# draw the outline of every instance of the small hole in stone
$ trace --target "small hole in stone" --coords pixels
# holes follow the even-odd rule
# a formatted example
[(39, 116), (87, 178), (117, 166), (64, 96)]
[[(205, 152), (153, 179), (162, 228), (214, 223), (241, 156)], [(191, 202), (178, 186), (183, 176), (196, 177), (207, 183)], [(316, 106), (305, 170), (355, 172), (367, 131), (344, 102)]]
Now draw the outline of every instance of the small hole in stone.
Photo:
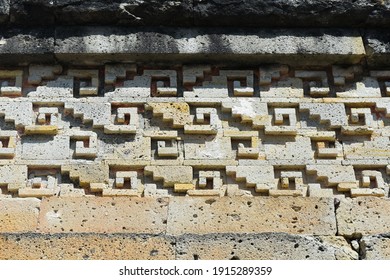
[(158, 255), (158, 250), (154, 250), (150, 251), (150, 256), (154, 256)]

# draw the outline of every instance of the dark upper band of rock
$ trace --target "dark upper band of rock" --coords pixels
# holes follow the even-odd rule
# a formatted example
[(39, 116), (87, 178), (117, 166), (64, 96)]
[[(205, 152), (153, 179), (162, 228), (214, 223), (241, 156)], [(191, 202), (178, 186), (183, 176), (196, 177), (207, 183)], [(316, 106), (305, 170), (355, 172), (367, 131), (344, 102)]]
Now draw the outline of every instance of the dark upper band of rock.
[(247, 27), (390, 27), (390, 0), (384, 0), (244, 0), (185, 0), (175, 1), (153, 0), (114, 0), (110, 1), (102, 0), (0, 0), (0, 23), (16, 25), (105, 25), (138, 26), (152, 26), (152, 25), (189, 27), (194, 26), (224, 26)]

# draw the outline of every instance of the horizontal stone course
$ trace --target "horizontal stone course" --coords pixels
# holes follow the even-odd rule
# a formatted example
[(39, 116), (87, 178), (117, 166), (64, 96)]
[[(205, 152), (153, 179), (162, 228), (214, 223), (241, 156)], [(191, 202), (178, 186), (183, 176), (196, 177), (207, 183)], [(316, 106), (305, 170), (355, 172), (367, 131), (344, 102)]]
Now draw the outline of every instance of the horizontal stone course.
[[(365, 52), (362, 40), (357, 30), (329, 29), (275, 29), (201, 28), (168, 28), (154, 27), (130, 28), (119, 28), (114, 26), (74, 27), (55, 27), (47, 28), (39, 27), (1, 28), (0, 33), (0, 52), (1, 64), (45, 63), (57, 61), (70, 62), (77, 64), (100, 64), (104, 62), (142, 61), (165, 62), (174, 60), (185, 62), (208, 63), (219, 61), (226, 63), (240, 63), (241, 65), (259, 63), (315, 63), (328, 65), (332, 63), (359, 63), (364, 56)], [(12, 54), (19, 54), (16, 59)], [(304, 54), (305, 60), (301, 60)]]
[[(2, 65), (20, 65), (26, 63), (38, 63), (71, 62), (79, 64), (101, 64), (108, 61), (113, 62), (133, 61), (146, 62), (168, 62), (173, 60), (183, 62), (210, 63), (221, 62), (229, 64), (251, 65), (261, 63), (286, 63), (300, 65), (315, 64), (319, 65), (360, 63), (364, 57), (371, 67), (383, 67), (389, 64), (389, 35), (379, 29), (305, 28), (272, 28), (204, 27), (150, 27), (126, 28), (100, 25), (91, 27), (81, 26), (54, 26), (49, 28), (39, 27), (0, 27), (0, 56)], [(17, 58), (11, 54), (18, 54)]]
[(166, 235), (119, 234), (76, 233), (50, 234), (26, 233), (22, 234), (0, 234), (0, 260), (37, 260), (41, 259), (60, 260), (176, 260), (189, 260), (193, 259), (206, 260), (224, 260), (235, 259), (248, 260), (283, 259), (288, 260), (311, 259), (324, 259), (331, 260), (338, 259), (351, 260), (358, 258), (357, 252), (353, 251), (344, 238), (340, 237), (318, 237), (303, 235), (292, 235), (284, 233), (238, 234), (227, 233), (217, 234), (195, 235), (190, 234), (174, 237)]
[[(192, 60), (201, 63), (205, 55), (209, 55), (206, 60), (211, 61), (218, 59), (228, 63), (233, 61), (238, 62), (232, 55), (237, 55), (241, 65), (249, 60), (255, 61), (276, 62), (282, 61), (300, 63), (304, 54), (306, 63), (315, 60), (319, 63), (326, 58), (327, 64), (337, 61), (341, 63), (356, 63), (361, 60), (365, 52), (361, 38), (356, 31), (342, 31), (338, 29), (300, 29), (296, 30), (282, 29), (235, 29), (207, 28), (166, 28), (120, 29), (112, 27), (59, 27), (57, 33), (55, 53), (60, 60), (69, 61), (74, 61), (79, 54), (87, 55), (85, 59), (101, 59), (113, 60), (120, 59), (136, 59), (140, 61), (150, 59), (155, 55), (157, 59), (177, 59), (187, 61)], [(111, 53), (117, 53), (116, 58), (112, 57)]]
[(284, 232), (294, 234), (333, 235), (336, 233), (336, 222), (334, 214), (334, 208), (333, 199), (325, 198), (308, 198), (290, 197), (268, 198), (261, 197), (257, 198), (234, 197), (234, 198), (225, 197), (219, 198), (199, 198), (175, 197), (170, 199), (168, 218), (167, 234), (174, 235), (179, 235), (189, 233), (197, 234), (216, 233), (250, 233), (273, 232)]
[(168, 201), (163, 199), (143, 198), (118, 198), (78, 197), (58, 198), (52, 197), (43, 199), (39, 219), (39, 227), (37, 231), (47, 233), (91, 232), (98, 233), (143, 233), (156, 234), (166, 232), (166, 225), (168, 205)]
[(154, 236), (130, 234), (98, 234), (94, 233), (90, 234), (32, 234), (0, 234), (0, 259), (5, 260), (11, 259), (16, 260), (37, 260), (41, 259), (46, 260), (166, 260), (175, 258), (175, 253), (173, 245), (174, 239), (166, 236)]
[(319, 237), (294, 235), (283, 233), (240, 234), (227, 234), (185, 235), (177, 237), (176, 246), (176, 258), (182, 260), (189, 260), (193, 259), (206, 260), (292, 260), (314, 259), (319, 260), (333, 260), (338, 259), (351, 260), (359, 258), (357, 252), (353, 251), (351, 247), (343, 237)]
[(82, 25), (111, 24), (125, 26), (149, 26), (154, 25), (177, 26), (217, 26), (286, 27), (304, 27), (308, 26), (329, 27), (356, 27), (367, 26), (384, 27), (389, 26), (389, 19), (390, 7), (387, 1), (365, 0), (356, 1), (350, 0), (324, 1), (320, 0), (255, 0), (233, 1), (206, 1), (202, 0), (166, 1), (161, 0), (153, 1), (134, 1), (128, 0), (114, 1), (94, 0), (96, 1), (62, 0), (51, 1), (41, 0), (2, 0), (1, 21), (4, 24), (10, 23), (18, 25), (44, 25), (49, 26), (54, 24), (67, 25)]

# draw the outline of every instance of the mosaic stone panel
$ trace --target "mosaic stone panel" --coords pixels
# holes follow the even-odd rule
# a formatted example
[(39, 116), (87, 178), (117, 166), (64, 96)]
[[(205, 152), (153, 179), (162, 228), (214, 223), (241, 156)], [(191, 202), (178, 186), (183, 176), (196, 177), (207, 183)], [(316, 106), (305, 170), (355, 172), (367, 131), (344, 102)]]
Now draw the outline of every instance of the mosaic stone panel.
[(277, 196), (332, 197), (338, 198), (365, 196), (389, 197), (390, 149), (390, 70), (369, 70), (356, 65), (296, 69), (286, 65), (267, 65), (246, 69), (233, 69), (208, 65), (184, 65), (168, 68), (149, 67), (132, 64), (108, 64), (94, 68), (38, 65), (0, 70), (0, 198), (25, 197), (39, 198), (53, 196), (129, 196), (144, 197), (195, 196)]

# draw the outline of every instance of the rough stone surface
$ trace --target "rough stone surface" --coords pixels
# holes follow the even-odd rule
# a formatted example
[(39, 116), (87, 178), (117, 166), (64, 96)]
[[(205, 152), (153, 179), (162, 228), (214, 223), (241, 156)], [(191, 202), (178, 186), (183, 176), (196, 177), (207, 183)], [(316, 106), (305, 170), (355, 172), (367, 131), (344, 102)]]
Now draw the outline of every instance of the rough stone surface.
[(10, 0), (1, 0), (0, 3), (0, 23), (3, 23), (9, 20), (9, 16)]
[(28, 28), (13, 28), (7, 29), (0, 29), (0, 58), (3, 65), (11, 64), (18, 65), (25, 63), (26, 61), (34, 63), (50, 63), (54, 62), (54, 30), (50, 28), (34, 28), (36, 29)]
[(61, 25), (90, 24), (90, 25), (103, 24), (135, 26), (150, 25), (192, 25), (193, 10), (192, 1), (187, 0), (181, 1), (164, 1), (160, 0), (154, 1), (146, 1), (118, 0), (112, 1), (96, 0), (92, 1), (84, 0), (58, 0), (54, 1), (36, 0), (11, 0), (11, 22), (15, 24), (25, 25), (29, 25), (28, 17), (33, 25), (50, 25), (57, 24)]
[(319, 237), (315, 237), (295, 235), (291, 235), (284, 233), (263, 233), (261, 234), (208, 234), (200, 236), (198, 235), (184, 235), (177, 238), (176, 245), (176, 253), (177, 259), (184, 260), (198, 259), (201, 260), (290, 260), (302, 260), (306, 259), (319, 260), (333, 260), (337, 259), (352, 260), (358, 258), (358, 253), (354, 252), (344, 238), (340, 237), (330, 242), (326, 239)]
[(374, 29), (366, 30), (363, 37), (365, 42), (365, 46), (367, 54), (367, 60), (370, 65), (375, 66), (384, 67), (390, 63), (390, 35), (386, 32), (381, 31), (383, 30)]
[[(325, 30), (307, 29), (294, 30), (284, 29), (233, 29), (229, 30), (214, 28), (200, 28), (196, 29), (180, 28), (164, 28), (122, 29), (106, 27), (59, 27), (57, 31), (55, 54), (58, 59), (66, 61), (76, 61), (82, 53), (86, 60), (115, 60), (119, 61), (137, 59), (141, 61), (153, 59), (162, 61), (166, 59), (201, 63), (208, 61), (223, 60), (227, 63), (236, 62), (235, 59), (240, 59), (240, 63), (272, 62), (297, 63), (302, 62), (303, 55), (306, 63), (315, 59), (318, 64), (325, 60), (330, 64), (334, 58), (341, 63), (356, 63), (361, 60), (365, 52), (361, 38), (356, 31), (343, 31), (336, 29)], [(116, 53), (115, 58), (110, 54)]]
[(125, 233), (151, 233), (156, 234), (165, 232), (168, 206), (167, 200), (162, 199), (144, 198), (140, 199), (136, 198), (99, 198), (95, 197), (75, 198), (70, 197), (61, 199), (52, 197), (44, 200), (42, 202), (39, 220), (39, 232), (52, 233), (87, 232), (104, 233), (120, 232)]
[(373, 259), (388, 258), (390, 167), (390, 7), (390, 0), (194, 0), (174, 1), (112, 0), (0, 0), (0, 249), (0, 258), (57, 259), (175, 259)]
[(357, 237), (365, 235), (388, 233), (390, 230), (390, 218), (388, 214), (390, 203), (389, 199), (382, 199), (371, 197), (361, 197), (363, 198), (349, 199), (342, 199), (339, 207), (337, 210), (337, 214), (338, 234), (345, 236), (353, 236)]
[[(198, 63), (210, 63), (223, 61), (230, 64), (252, 65), (257, 63), (324, 64), (338, 63), (342, 64), (357, 63), (363, 59), (365, 52), (362, 38), (357, 30), (335, 29), (267, 29), (249, 28), (245, 29), (231, 28), (168, 28), (156, 27), (124, 28), (109, 26), (100, 26), (88, 27), (82, 26), (72, 27), (57, 26), (48, 28), (38, 27), (0, 28), (0, 57), (3, 65), (11, 64), (16, 65), (31, 63), (51, 63), (55, 61), (71, 62), (78, 65), (83, 64), (101, 64), (107, 62), (124, 62), (128, 61), (151, 62), (163, 62), (176, 61)], [(17, 59), (11, 54), (18, 55)]]
[(71, 259), (80, 260), (119, 260), (123, 259), (134, 260), (160, 260), (169, 259), (188, 260), (192, 259), (209, 260), (239, 259), (243, 260), (266, 259), (287, 259), (291, 260), (298, 259), (337, 259), (350, 260), (357, 259), (357, 254), (342, 237), (331, 237), (291, 235), (284, 233), (238, 234), (227, 233), (221, 234), (191, 235), (184, 235), (176, 237), (135, 234), (116, 234), (76, 233), (50, 234), (28, 233), (23, 234), (3, 233), (0, 237), (0, 259), (29, 260), (49, 259), (54, 260), (67, 260)]
[(360, 247), (362, 258), (362, 259), (369, 260), (386, 260), (390, 259), (390, 236), (387, 234), (382, 234), (380, 235), (364, 236), (360, 241)]
[(334, 215), (334, 208), (333, 199), (321, 198), (309, 198), (303, 199), (296, 197), (266, 198), (262, 199), (254, 199), (242, 197), (228, 198), (230, 197), (216, 198), (188, 198), (176, 197), (171, 199), (169, 208), (167, 234), (175, 235), (179, 235), (187, 233), (199, 234), (214, 233), (224, 233), (228, 232), (241, 233), (282, 232), (297, 234), (334, 235), (336, 231), (336, 223)]
[(31, 233), (29, 234), (0, 234), (0, 259), (5, 260), (11, 259), (16, 260), (121, 260), (171, 260), (175, 258), (175, 253), (172, 245), (173, 239), (166, 236), (155, 236), (128, 234), (53, 234), (51, 235)]
[(170, 26), (230, 26), (273, 27), (277, 26), (298, 27), (314, 26), (319, 27), (334, 27), (389, 26), (389, 15), (390, 7), (388, 1), (366, 0), (338, 0), (334, 1), (316, 0), (282, 0), (206, 1), (202, 0), (166, 1), (160, 0), (148, 1), (117, 0), (108, 2), (103, 0), (59, 0), (55, 1), (35, 0), (4, 0), (4, 15), (9, 15), (11, 23), (21, 25), (86, 24), (90, 25), (103, 24), (111, 24), (129, 26), (161, 25)]
[(37, 228), (38, 222), (38, 217), (40, 204), (40, 200), (33, 198), (26, 199), (8, 198), (0, 198), (0, 232), (10, 233), (23, 232), (35, 232)]

